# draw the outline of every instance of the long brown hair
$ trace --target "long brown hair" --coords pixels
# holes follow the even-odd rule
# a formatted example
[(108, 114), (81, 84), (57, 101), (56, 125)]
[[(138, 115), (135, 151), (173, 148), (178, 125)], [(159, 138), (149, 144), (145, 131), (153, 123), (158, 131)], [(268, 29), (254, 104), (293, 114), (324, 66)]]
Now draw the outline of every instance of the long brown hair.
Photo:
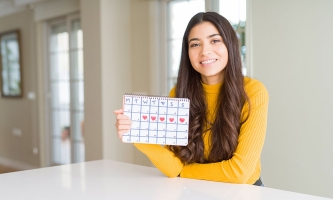
[[(237, 36), (233, 28), (227, 19), (215, 12), (202, 12), (193, 16), (189, 22), (183, 37), (181, 58), (177, 81), (175, 89), (176, 91), (176, 97), (189, 98), (191, 103), (189, 121), (189, 141), (187, 146), (169, 146), (170, 150), (174, 152), (177, 157), (179, 157), (184, 164), (195, 163), (210, 163), (230, 159), (233, 155), (238, 144), (238, 136), (240, 131), (241, 121), (241, 114), (244, 103), (249, 100), (244, 89), (244, 77), (242, 74), (242, 67), (239, 49)], [(201, 81), (201, 75), (193, 68), (189, 59), (188, 50), (188, 37), (192, 28), (203, 22), (210, 22), (217, 28), (227, 48), (229, 57), (228, 62), (224, 70), (224, 75), (223, 82), (218, 95), (215, 120), (211, 124), (211, 150), (207, 160), (204, 157), (204, 147), (203, 136), (204, 132), (209, 131), (202, 128), (208, 123), (207, 116), (207, 103), (205, 99), (205, 93)]]

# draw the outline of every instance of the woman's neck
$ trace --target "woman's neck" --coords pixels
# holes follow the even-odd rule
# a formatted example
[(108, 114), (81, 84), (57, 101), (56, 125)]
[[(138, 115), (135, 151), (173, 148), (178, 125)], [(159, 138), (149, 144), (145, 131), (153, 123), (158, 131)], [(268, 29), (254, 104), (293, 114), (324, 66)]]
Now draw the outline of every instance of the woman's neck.
[(224, 71), (223, 71), (218, 74), (211, 76), (205, 76), (201, 75), (201, 82), (207, 85), (214, 85), (219, 83), (223, 83), (224, 79)]

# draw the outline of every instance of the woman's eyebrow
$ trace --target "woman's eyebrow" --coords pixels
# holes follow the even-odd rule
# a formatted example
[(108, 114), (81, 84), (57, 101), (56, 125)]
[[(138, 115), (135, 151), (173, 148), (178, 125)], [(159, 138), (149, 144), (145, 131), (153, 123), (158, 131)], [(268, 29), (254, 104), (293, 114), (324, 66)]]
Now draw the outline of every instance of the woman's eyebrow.
[[(222, 36), (219, 34), (212, 34), (208, 36), (207, 37), (207, 38), (211, 38), (215, 36)], [(192, 38), (187, 42), (190, 43), (192, 41), (199, 41), (199, 38)]]
[(192, 38), (187, 42), (190, 43), (192, 41), (199, 41), (199, 39), (197, 38)]
[(222, 36), (219, 34), (213, 34), (206, 37), (209, 38), (216, 36)]

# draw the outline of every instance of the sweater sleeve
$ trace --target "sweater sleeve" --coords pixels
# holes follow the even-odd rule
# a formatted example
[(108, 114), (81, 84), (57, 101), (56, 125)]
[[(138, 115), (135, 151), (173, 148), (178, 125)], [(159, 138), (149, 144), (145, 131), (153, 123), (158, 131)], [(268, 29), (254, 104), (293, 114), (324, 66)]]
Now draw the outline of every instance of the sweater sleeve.
[[(250, 113), (246, 121), (241, 126), (238, 140), (238, 144), (232, 158), (230, 159), (215, 163), (201, 164), (196, 163), (190, 164), (184, 166), (180, 175), (181, 177), (188, 178), (216, 181), (235, 183), (248, 183), (251, 176), (255, 173), (256, 165), (260, 159), (260, 155), (263, 147), (266, 132), (268, 105), (268, 93), (265, 87), (258, 81), (252, 80), (249, 87), (245, 89), (250, 100)], [(242, 115), (242, 120), (247, 117), (249, 105), (247, 103), (243, 106)]]
[(174, 153), (170, 151), (167, 147), (163, 147), (160, 145), (150, 144), (146, 144), (134, 143), (135, 147), (147, 156), (155, 166), (157, 168), (164, 174), (169, 177), (175, 177), (179, 175), (183, 167), (183, 165), (179, 158), (174, 155)]
[[(168, 177), (175, 177), (179, 175), (183, 167), (183, 165), (179, 158), (175, 156), (173, 152), (170, 151), (167, 147), (167, 146), (163, 147), (160, 145), (134, 143), (135, 147), (147, 156), (150, 160), (155, 166), (157, 168)], [(175, 88), (173, 88), (170, 92), (170, 96), (173, 97), (175, 96)]]

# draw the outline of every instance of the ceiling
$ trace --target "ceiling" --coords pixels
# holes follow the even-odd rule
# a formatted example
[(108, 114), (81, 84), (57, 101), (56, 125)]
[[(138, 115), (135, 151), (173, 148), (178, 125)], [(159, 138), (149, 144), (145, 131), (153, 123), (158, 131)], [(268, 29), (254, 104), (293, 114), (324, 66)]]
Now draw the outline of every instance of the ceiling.
[(49, 1), (47, 0), (0, 0), (0, 17), (12, 14), (13, 13), (22, 11), (26, 9), (33, 9), (35, 5), (39, 3), (45, 1)]

